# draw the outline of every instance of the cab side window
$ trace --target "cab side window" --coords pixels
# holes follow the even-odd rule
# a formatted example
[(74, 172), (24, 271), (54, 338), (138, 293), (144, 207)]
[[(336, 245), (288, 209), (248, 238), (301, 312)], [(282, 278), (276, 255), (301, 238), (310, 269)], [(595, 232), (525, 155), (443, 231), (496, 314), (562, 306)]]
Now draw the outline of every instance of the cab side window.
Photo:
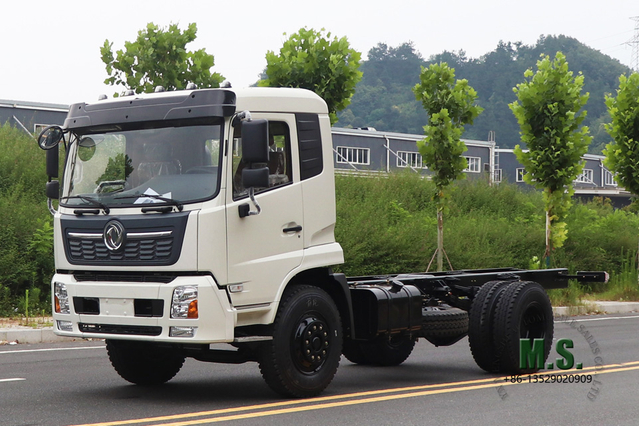
[[(269, 121), (269, 161), (267, 165), (269, 169), (269, 188), (255, 188), (257, 193), (284, 185), (292, 182), (291, 149), (289, 126), (285, 122), (273, 121)], [(233, 198), (236, 199), (247, 195), (248, 191), (243, 187), (241, 179), (242, 171), (246, 166), (242, 159), (241, 146), (241, 129), (239, 127), (234, 129), (234, 134), (232, 146), (233, 164)]]

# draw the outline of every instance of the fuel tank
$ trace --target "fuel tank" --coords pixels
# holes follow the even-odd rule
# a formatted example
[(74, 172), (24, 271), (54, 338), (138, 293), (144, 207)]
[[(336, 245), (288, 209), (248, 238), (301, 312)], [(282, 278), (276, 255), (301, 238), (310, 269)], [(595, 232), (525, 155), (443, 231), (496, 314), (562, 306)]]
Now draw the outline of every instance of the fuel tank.
[(412, 285), (405, 285), (397, 282), (386, 285), (377, 284), (373, 285), (358, 285), (350, 287), (352, 301), (354, 321), (354, 334), (353, 338), (369, 340), (381, 334), (393, 334), (405, 331), (421, 330), (422, 317), (422, 303), (423, 297), (418, 288)]

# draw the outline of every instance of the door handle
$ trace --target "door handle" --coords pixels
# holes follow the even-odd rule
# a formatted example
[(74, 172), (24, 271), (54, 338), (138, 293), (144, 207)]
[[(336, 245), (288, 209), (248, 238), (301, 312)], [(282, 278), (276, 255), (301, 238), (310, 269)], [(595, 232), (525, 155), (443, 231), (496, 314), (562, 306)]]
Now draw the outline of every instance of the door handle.
[(301, 232), (303, 228), (302, 227), (301, 225), (291, 227), (285, 228), (284, 227), (283, 232), (286, 233), (297, 232)]

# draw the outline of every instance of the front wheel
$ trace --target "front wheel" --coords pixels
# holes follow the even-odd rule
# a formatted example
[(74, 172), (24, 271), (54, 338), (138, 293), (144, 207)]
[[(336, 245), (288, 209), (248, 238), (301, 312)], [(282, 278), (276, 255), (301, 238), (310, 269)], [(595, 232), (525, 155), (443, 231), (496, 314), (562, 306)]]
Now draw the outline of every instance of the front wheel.
[(185, 357), (179, 350), (167, 347), (162, 347), (152, 343), (106, 339), (106, 345), (109, 358), (116, 372), (124, 379), (135, 384), (148, 386), (161, 384), (168, 381), (178, 373), (184, 363)]
[(286, 397), (312, 397), (323, 391), (331, 382), (337, 370), (342, 350), (342, 335), (341, 322), (338, 310), (334, 302), (326, 292), (319, 288), (306, 285), (299, 285), (287, 289), (284, 294), (273, 327), (273, 340), (263, 345), (259, 359), (259, 366), (266, 383), (276, 392)]

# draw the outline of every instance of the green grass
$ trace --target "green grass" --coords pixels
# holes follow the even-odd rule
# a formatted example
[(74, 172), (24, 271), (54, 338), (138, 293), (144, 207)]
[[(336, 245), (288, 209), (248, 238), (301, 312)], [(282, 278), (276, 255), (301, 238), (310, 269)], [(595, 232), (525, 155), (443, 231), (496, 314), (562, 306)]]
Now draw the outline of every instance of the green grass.
[(637, 257), (636, 252), (628, 252), (622, 263), (621, 270), (611, 276), (609, 283), (604, 285), (600, 285), (588, 293), (584, 294), (584, 299), (589, 300), (627, 301), (639, 301), (639, 289), (637, 265)]
[[(435, 190), (432, 183), (409, 172), (382, 177), (337, 176), (336, 184), (337, 218), (336, 237), (344, 249), (346, 263), (338, 268), (349, 276), (424, 271), (436, 248), (436, 209), (431, 199)], [(454, 269), (513, 267), (529, 269), (534, 258), (541, 258), (544, 251), (544, 215), (541, 194), (535, 191), (523, 191), (513, 184), (490, 185), (481, 179), (456, 182), (451, 194), (449, 206), (444, 216), (444, 246)], [(639, 219), (634, 212), (614, 209), (604, 198), (587, 203), (575, 202), (568, 217), (568, 238), (564, 246), (553, 251), (551, 267), (566, 267), (570, 272), (605, 269), (611, 276), (610, 283), (585, 285), (572, 282), (568, 288), (548, 292), (554, 305), (578, 305), (582, 299), (625, 300), (639, 300), (636, 257), (639, 234)]]

